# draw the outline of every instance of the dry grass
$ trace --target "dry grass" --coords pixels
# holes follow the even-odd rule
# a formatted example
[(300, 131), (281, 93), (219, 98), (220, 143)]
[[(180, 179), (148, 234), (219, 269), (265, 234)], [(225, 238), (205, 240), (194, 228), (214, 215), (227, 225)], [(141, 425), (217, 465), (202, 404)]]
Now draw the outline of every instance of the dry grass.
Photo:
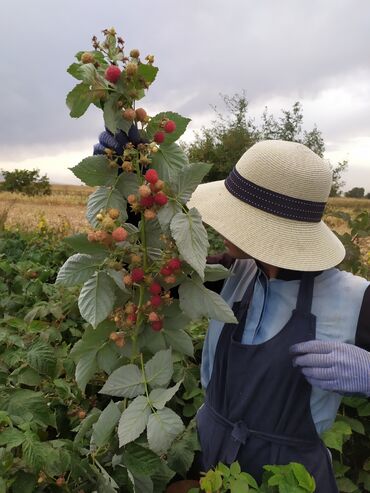
[[(6, 227), (29, 231), (40, 228), (40, 224), (46, 224), (51, 227), (61, 230), (65, 230), (67, 234), (80, 231), (87, 231), (88, 223), (85, 217), (87, 198), (94, 189), (86, 186), (66, 185), (52, 185), (52, 192), (51, 196), (32, 197), (6, 192), (0, 192), (0, 230), (3, 223)], [(353, 216), (363, 211), (370, 211), (370, 199), (330, 198), (327, 206), (325, 220), (330, 227), (340, 233), (347, 232), (347, 224), (342, 220), (329, 215), (332, 211), (339, 210), (346, 212)]]

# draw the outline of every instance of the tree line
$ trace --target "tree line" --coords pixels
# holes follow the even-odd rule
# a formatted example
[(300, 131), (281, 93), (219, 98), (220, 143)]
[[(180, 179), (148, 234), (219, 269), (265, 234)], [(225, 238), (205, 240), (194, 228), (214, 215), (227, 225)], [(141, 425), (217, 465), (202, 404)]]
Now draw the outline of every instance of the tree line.
[[(260, 140), (277, 139), (298, 142), (307, 146), (322, 158), (325, 151), (325, 143), (321, 132), (316, 125), (310, 130), (303, 130), (303, 109), (300, 102), (295, 102), (289, 110), (281, 110), (281, 115), (277, 118), (265, 108), (259, 124), (249, 115), (248, 110), (249, 103), (244, 92), (232, 96), (220, 95), (226, 108), (226, 113), (222, 113), (214, 107), (215, 119), (206, 127), (195, 133), (193, 142), (181, 144), (190, 161), (212, 163), (213, 167), (203, 181), (211, 181), (225, 179), (243, 153), (250, 147)], [(0, 185), (0, 191), (18, 192), (28, 195), (51, 195), (51, 189), (49, 179), (46, 175), (40, 176), (39, 169), (30, 170), (16, 169), (12, 171), (1, 170), (4, 180)], [(330, 163), (333, 174), (333, 181), (330, 196), (341, 196), (344, 184), (343, 173), (348, 169), (348, 162), (344, 160), (334, 165)], [(370, 192), (366, 194), (364, 187), (355, 187), (344, 193), (345, 197), (370, 199)]]

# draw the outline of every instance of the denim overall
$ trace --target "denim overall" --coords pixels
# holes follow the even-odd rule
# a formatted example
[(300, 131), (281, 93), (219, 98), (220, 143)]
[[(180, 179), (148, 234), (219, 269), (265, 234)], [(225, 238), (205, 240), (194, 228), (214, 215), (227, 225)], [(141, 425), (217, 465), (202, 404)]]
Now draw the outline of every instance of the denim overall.
[(225, 324), (217, 345), (211, 379), (207, 388), (205, 403), (197, 413), (197, 424), (202, 453), (201, 458), (203, 471), (215, 466), (219, 461), (229, 464), (238, 459), (243, 470), (253, 475), (257, 481), (261, 480), (263, 471), (262, 466), (268, 464), (287, 464), (291, 462), (301, 462), (316, 479), (316, 493), (338, 493), (328, 452), (318, 435), (311, 415), (310, 404), (311, 387), (298, 368), (294, 368), (288, 348), (295, 343), (315, 339), (316, 317), (311, 313), (314, 273), (302, 273), (296, 307), (286, 325), (275, 336), (261, 344), (251, 345), (241, 343), (249, 302), (253, 293), (254, 282), (250, 283), (241, 302), (234, 303), (233, 309), (239, 324)]

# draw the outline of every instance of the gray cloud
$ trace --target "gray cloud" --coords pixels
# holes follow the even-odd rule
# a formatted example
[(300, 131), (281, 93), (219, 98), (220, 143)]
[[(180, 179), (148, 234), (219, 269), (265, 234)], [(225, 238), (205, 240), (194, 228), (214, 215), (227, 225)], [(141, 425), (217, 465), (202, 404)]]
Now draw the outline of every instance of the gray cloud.
[[(50, 2), (46, 0), (5, 0), (0, 21), (0, 40), (3, 50), (0, 76), (2, 83), (2, 98), (0, 140), (3, 158), (15, 160), (21, 156), (39, 153), (41, 148), (46, 153), (78, 145), (79, 141), (96, 137), (102, 128), (102, 118), (97, 110), (90, 109), (85, 118), (70, 120), (65, 103), (65, 96), (75, 83), (66, 70), (77, 50), (90, 48), (91, 34), (99, 34), (101, 29), (113, 25), (126, 40), (127, 48), (138, 47), (143, 54), (154, 53), (160, 70), (157, 80), (149, 92), (146, 104), (165, 109), (173, 109), (189, 116), (207, 114), (210, 104), (219, 104), (219, 93), (230, 94), (246, 89), (248, 97), (256, 107), (262, 107), (275, 97), (305, 100), (314, 99), (326, 88), (346, 86), (352, 82), (369, 76), (369, 35), (368, 24), (370, 5), (367, 0), (357, 0), (355, 9), (350, 0), (286, 0), (282, 2), (267, 0), (258, 3), (252, 0), (188, 0), (184, 2), (142, 0), (141, 2), (104, 0)], [(340, 124), (326, 113), (318, 113), (314, 120), (322, 129), (322, 122), (331, 141), (345, 136), (346, 132), (369, 132), (368, 113), (370, 98), (368, 93), (362, 111), (346, 109)], [(334, 107), (333, 115), (339, 114)]]

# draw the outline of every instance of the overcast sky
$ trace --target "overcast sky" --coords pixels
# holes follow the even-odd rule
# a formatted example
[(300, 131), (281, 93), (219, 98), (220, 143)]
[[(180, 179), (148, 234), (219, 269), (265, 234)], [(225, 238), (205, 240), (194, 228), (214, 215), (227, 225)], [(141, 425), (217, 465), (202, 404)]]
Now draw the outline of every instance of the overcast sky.
[(303, 104), (304, 125), (309, 131), (315, 123), (323, 134), (327, 149), (326, 156), (333, 164), (346, 158), (349, 162), (345, 189), (360, 185), (370, 192), (370, 1), (364, 0), (159, 0), (155, 2), (146, 0), (64, 0), (59, 2), (48, 0), (2, 0), (0, 16), (0, 38), (2, 55), (0, 61), (1, 99), (0, 148), (0, 169), (37, 168), (58, 183), (80, 183), (68, 169), (90, 153), (103, 127), (102, 113), (92, 106), (81, 119), (70, 119), (65, 102), (66, 94), (75, 86), (75, 81), (66, 71), (77, 51), (91, 49), (91, 37), (95, 34), (101, 38), (101, 30), (113, 26), (125, 40), (127, 50), (138, 48), (143, 55), (154, 54), (159, 73), (144, 102), (149, 114), (167, 110), (176, 111), (193, 120), (184, 138), (191, 141), (194, 131), (209, 123), (215, 117), (210, 105), (222, 107), (220, 93), (231, 95), (246, 90), (250, 115), (258, 120), (265, 106), (278, 117), (281, 108), (289, 109), (297, 99)]

